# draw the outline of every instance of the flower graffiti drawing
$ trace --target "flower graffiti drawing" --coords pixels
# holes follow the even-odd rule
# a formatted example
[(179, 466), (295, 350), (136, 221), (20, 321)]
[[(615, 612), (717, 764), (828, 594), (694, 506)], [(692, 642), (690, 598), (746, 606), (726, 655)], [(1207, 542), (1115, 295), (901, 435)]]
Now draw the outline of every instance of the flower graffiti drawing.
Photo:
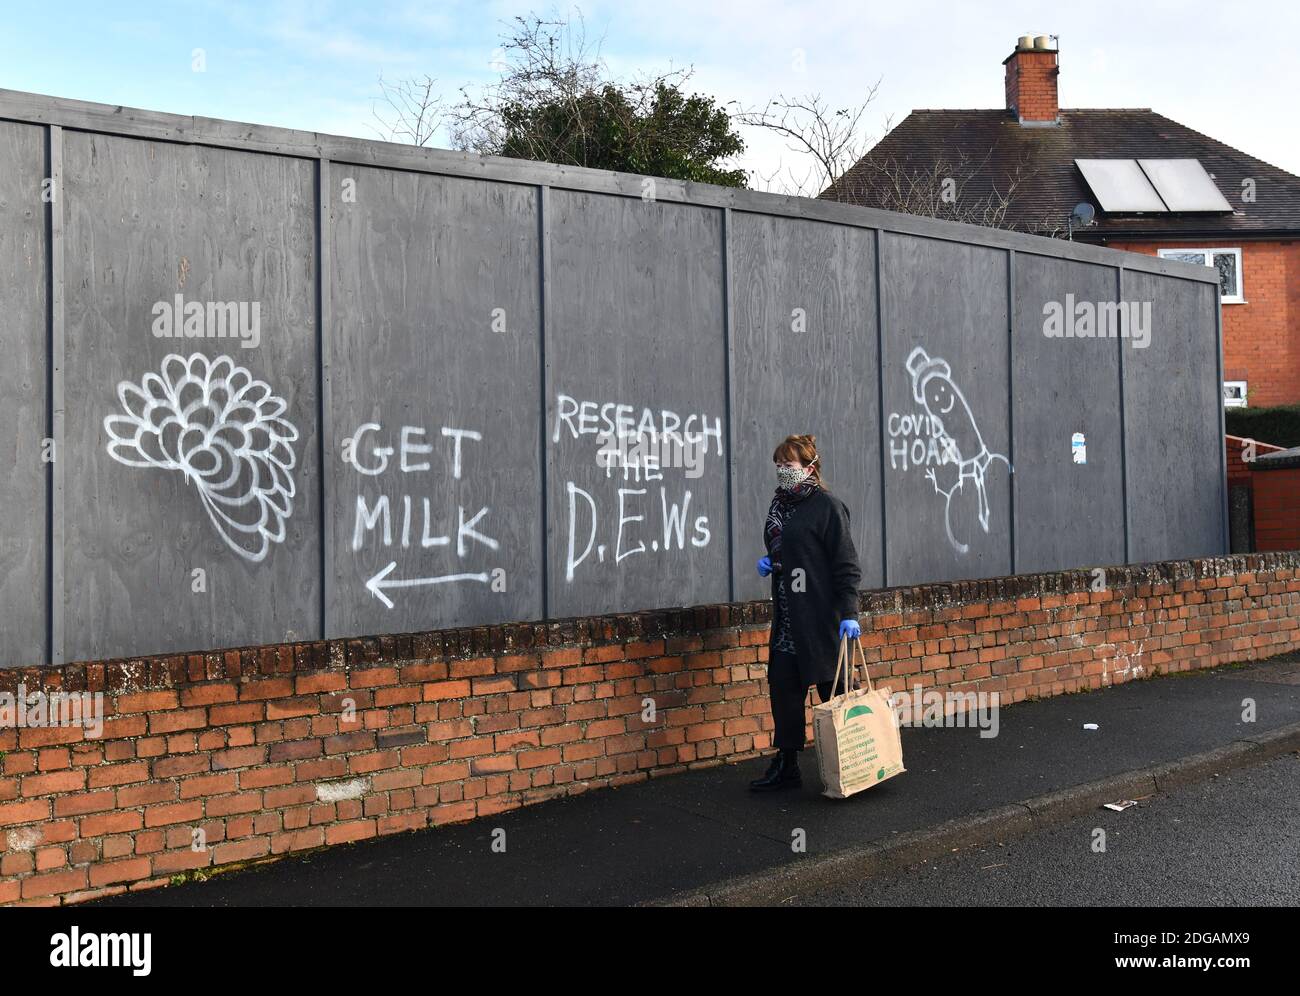
[(224, 541), (239, 555), (255, 563), (265, 559), (271, 544), (283, 541), (295, 491), (292, 473), (296, 460), (292, 445), (298, 438), (298, 429), (283, 417), (288, 402), (274, 394), (270, 386), (224, 355), (211, 359), (197, 352), (188, 358), (172, 353), (163, 360), (159, 373), (148, 372), (138, 384), (125, 380), (118, 385), (117, 394), (125, 414), (108, 415), (102, 423), (109, 437), (107, 452), (113, 459), (128, 466), (181, 471), (187, 484), (193, 484), (206, 512)]

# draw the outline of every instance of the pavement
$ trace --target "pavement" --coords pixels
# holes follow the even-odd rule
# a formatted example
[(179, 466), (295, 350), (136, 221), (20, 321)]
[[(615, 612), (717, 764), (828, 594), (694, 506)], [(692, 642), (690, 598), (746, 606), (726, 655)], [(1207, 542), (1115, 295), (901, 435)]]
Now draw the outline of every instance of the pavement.
[[(756, 794), (747, 785), (766, 768), (767, 756), (652, 778), (646, 783), (593, 791), (474, 821), (329, 848), (185, 884), (110, 897), (88, 905), (220, 907), (280, 905), (328, 906), (519, 905), (736, 905), (784, 902), (936, 859), (959, 849), (1010, 840), (1069, 822), (1114, 800), (1145, 799), (1300, 750), (1300, 653), (1259, 662), (1139, 680), (1103, 689), (1002, 706), (996, 737), (982, 738), (977, 728), (902, 728), (905, 773), (842, 801), (823, 797), (811, 742), (802, 759), (803, 787)], [(1244, 712), (1253, 703), (1253, 722)]]

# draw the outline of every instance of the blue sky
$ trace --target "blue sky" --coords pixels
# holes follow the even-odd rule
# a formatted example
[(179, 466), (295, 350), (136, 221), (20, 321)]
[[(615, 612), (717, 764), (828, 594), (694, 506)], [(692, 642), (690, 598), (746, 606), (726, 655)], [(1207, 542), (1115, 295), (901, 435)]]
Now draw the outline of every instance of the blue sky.
[[(1300, 26), (1300, 5), (1270, 1), (1239, 8), (1197, 0), (1139, 3), (1106, 0), (1066, 5), (1011, 0), (984, 4), (925, 0), (799, 3), (764, 0), (654, 0), (650, 2), (581, 2), (589, 38), (600, 38), (602, 54), (617, 73), (693, 65), (695, 89), (752, 106), (775, 95), (819, 92), (837, 104), (855, 103), (875, 79), (884, 77), (866, 124), (878, 138), (888, 114), (898, 123), (911, 108), (1002, 107), (1002, 62), (1021, 33), (1053, 33), (1060, 37), (1061, 102), (1064, 107), (1148, 107), (1293, 172), (1300, 173), (1300, 136), (1293, 96), (1300, 91), (1300, 61), (1288, 52)], [(256, 3), (116, 0), (39, 5), (0, 0), (0, 86), (101, 102), (376, 138), (373, 109), (380, 94), (377, 79), (433, 75), (449, 96), (461, 85), (488, 82), (503, 25), (515, 14), (573, 12), (570, 4), (391, 0), (340, 3), (267, 0)], [(795, 162), (777, 143), (760, 135), (740, 164), (767, 173)], [(194, 49), (205, 52), (205, 71), (190, 68)]]

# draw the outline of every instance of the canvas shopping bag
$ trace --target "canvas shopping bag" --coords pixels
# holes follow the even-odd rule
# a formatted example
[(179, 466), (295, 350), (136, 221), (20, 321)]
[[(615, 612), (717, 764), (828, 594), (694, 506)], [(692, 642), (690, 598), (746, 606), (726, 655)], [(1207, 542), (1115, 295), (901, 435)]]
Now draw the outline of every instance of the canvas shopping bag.
[(904, 772), (900, 735), (895, 715), (887, 697), (873, 688), (860, 641), (855, 641), (867, 687), (858, 687), (857, 668), (848, 649), (848, 637), (841, 640), (834, 687), (838, 687), (841, 668), (846, 672), (845, 686), (848, 691), (814, 707), (813, 716), (815, 746), (824, 794), (833, 798), (845, 798)]

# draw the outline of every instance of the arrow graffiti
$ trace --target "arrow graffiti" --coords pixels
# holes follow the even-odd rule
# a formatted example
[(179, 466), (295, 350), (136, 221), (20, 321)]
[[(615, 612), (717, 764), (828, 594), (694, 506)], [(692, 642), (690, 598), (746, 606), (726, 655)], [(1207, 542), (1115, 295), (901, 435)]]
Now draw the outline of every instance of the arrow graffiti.
[(366, 588), (388, 608), (394, 607), (394, 603), (383, 591), (387, 588), (404, 588), (463, 581), (475, 581), (486, 583), (490, 581), (490, 573), (466, 573), (429, 577), (387, 580), (388, 576), (397, 566), (396, 561), (392, 561), (366, 582)]

